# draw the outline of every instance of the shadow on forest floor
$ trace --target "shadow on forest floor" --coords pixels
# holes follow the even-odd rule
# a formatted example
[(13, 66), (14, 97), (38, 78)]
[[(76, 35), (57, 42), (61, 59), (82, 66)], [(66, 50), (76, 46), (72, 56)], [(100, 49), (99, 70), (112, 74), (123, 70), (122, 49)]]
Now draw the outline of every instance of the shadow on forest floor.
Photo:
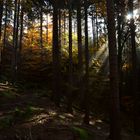
[[(56, 140), (92, 140), (104, 140), (108, 137), (109, 133), (109, 125), (105, 123), (97, 118), (91, 117), (91, 125), (86, 125), (82, 124), (83, 115), (80, 111), (75, 110), (73, 115), (66, 112), (64, 104), (60, 108), (56, 107), (54, 103), (50, 101), (50, 99), (44, 94), (48, 91), (39, 91), (34, 89), (26, 91), (26, 90), (23, 91), (11, 86), (4, 84), (0, 84), (0, 103), (1, 101), (0, 108), (1, 108), (0, 113), (0, 140)], [(134, 136), (125, 135), (123, 140), (130, 140)], [(134, 139), (137, 140), (139, 139)]]

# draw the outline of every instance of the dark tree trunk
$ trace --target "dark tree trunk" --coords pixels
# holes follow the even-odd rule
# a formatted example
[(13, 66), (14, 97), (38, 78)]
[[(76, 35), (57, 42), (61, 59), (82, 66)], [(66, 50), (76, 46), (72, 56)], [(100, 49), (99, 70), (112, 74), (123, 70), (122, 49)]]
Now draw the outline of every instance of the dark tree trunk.
[(122, 91), (122, 84), (123, 80), (122, 73), (122, 49), (123, 51), (122, 42), (122, 38), (121, 23), (122, 23), (121, 19), (122, 19), (120, 15), (120, 13), (118, 13), (117, 22), (118, 20), (118, 65), (119, 79), (119, 89), (120, 99), (121, 101)]
[(69, 80), (70, 88), (68, 92), (68, 109), (67, 107), (68, 112), (73, 113), (72, 106), (73, 97), (72, 93), (73, 79), (73, 65), (72, 50), (72, 14), (71, 5), (69, 8)]
[(8, 0), (5, 0), (4, 2), (5, 8), (5, 12), (4, 25), (4, 29), (3, 33), (4, 31), (3, 36), (3, 42), (2, 40), (3, 44), (3, 45), (1, 49), (1, 74), (3, 71), (3, 66), (4, 52), (5, 47), (6, 49), (7, 43), (7, 26), (8, 12)]
[[(3, 11), (3, 6), (4, 6), (3, 2), (4, 4), (3, 0), (1, 0), (0, 3), (0, 41), (1, 43), (2, 33), (2, 25)], [(3, 54), (2, 50), (3, 52), (2, 48), (3, 49), (1, 45), (0, 52), (0, 75), (1, 77), (2, 69), (2, 52)]]
[(14, 3), (15, 1), (14, 14), (14, 20), (13, 35), (13, 49), (12, 56), (11, 65), (11, 69), (12, 83), (15, 83), (16, 79), (15, 75), (16, 77), (16, 41), (17, 43), (16, 36), (17, 22), (17, 9), (18, 5), (17, 2), (19, 1), (15, 0)]
[(117, 2), (116, 0), (117, 10), (118, 8), (117, 15), (117, 31), (118, 35), (117, 33), (118, 39), (118, 64), (119, 80), (119, 87), (120, 101), (121, 101), (123, 86), (123, 79), (122, 64), (122, 57), (123, 47), (124, 49), (123, 41), (121, 40), (125, 39), (123, 37), (123, 28), (124, 20), (125, 16), (124, 18), (125, 8), (124, 9), (125, 5), (125, 0), (122, 0), (121, 5), (118, 0)]
[(81, 26), (81, 2), (82, 1), (78, 0), (77, 9), (77, 29), (78, 43), (78, 68), (80, 77), (81, 79), (82, 69), (83, 62), (82, 49), (82, 41)]
[(20, 22), (20, 33), (19, 46), (19, 53), (21, 54), (22, 49), (22, 45), (23, 33), (23, 20), (24, 16), (23, 7), (21, 9)]
[(134, 103), (134, 110), (133, 115), (134, 115), (133, 119), (134, 123), (134, 130), (135, 134), (138, 134), (139, 136), (140, 132), (140, 128), (139, 130), (140, 122), (140, 108), (139, 110), (140, 106), (140, 95), (138, 91), (137, 90), (137, 59), (136, 50), (136, 46), (135, 35), (136, 37), (135, 29), (136, 27), (134, 22), (133, 11), (134, 10), (133, 7), (133, 0), (129, 0), (128, 4), (129, 10), (129, 11), (132, 15), (132, 18), (130, 20), (130, 27), (131, 41), (132, 57), (132, 88)]
[[(46, 24), (46, 40), (48, 46), (49, 44), (49, 13), (48, 11), (47, 13), (46, 17), (47, 15)], [(49, 3), (47, 1), (47, 10), (49, 11)]]
[(84, 98), (85, 106), (84, 104), (85, 112), (84, 123), (89, 124), (89, 98), (90, 100), (89, 95), (89, 49), (88, 44), (89, 46), (88, 41), (88, 20), (87, 7), (88, 9), (87, 4), (87, 0), (85, 0), (85, 9), (84, 7), (85, 13), (85, 72), (86, 70), (85, 77), (85, 89)]
[(92, 21), (92, 32), (93, 38), (92, 36), (93, 42), (93, 48), (95, 45), (95, 23), (94, 12), (92, 10), (92, 19), (91, 17)]
[(96, 8), (96, 47), (98, 48), (99, 47), (99, 43), (98, 32), (98, 15), (97, 6)]
[[(19, 23), (20, 16), (20, 12), (21, 8), (20, 10), (21, 2), (21, 0), (16, 1), (18, 2), (17, 5), (18, 3), (17, 8), (17, 18), (16, 16), (17, 20), (16, 32), (16, 36), (15, 40), (16, 38), (15, 51), (15, 59), (16, 57), (15, 61), (16, 59), (15, 63), (15, 67), (17, 67), (18, 63), (19, 56), (18, 58), (19, 54), (19, 27), (20, 21)], [(16, 70), (16, 74), (17, 72), (18, 67)]]
[(6, 33), (7, 27), (7, 23), (8, 9), (7, 0), (5, 2), (5, 17), (4, 21), (5, 19), (4, 24), (4, 31), (3, 44), (3, 48), (7, 47), (6, 46)]
[(40, 10), (40, 48), (43, 48), (43, 7), (41, 5)]
[[(23, 6), (21, 6), (21, 12), (20, 12), (20, 29), (19, 29), (19, 50), (18, 50), (19, 52), (18, 52), (18, 72), (20, 72), (20, 69), (22, 64), (22, 43), (23, 43), (23, 30), (25, 30), (23, 28), (24, 11), (23, 11)], [(18, 73), (19, 74), (19, 73)]]
[(15, 48), (16, 44), (16, 36), (17, 22), (17, 12), (18, 2), (17, 4), (18, 0), (14, 0), (16, 1), (13, 3), (15, 3), (14, 12), (14, 21), (13, 34), (13, 45)]
[(49, 15), (47, 13), (47, 18), (46, 23), (47, 21), (46, 25), (47, 23), (46, 28), (46, 39), (48, 45), (49, 43), (48, 44), (49, 39), (49, 28), (48, 30), (49, 26), (48, 23), (49, 25)]
[(1, 0), (0, 3), (0, 40), (1, 42), (2, 32), (2, 23), (3, 11), (3, 0)]
[(82, 97), (80, 103), (81, 101), (81, 108), (85, 107), (84, 106), (84, 86), (83, 81), (84, 83), (83, 78), (83, 55), (82, 40), (82, 36), (81, 21), (81, 0), (78, 0), (77, 3), (77, 35), (78, 41), (77, 39), (78, 43), (78, 63), (77, 78), (77, 85), (79, 90), (78, 91), (81, 96)]
[(19, 31), (19, 19), (20, 5), (20, 0), (15, 0), (15, 5), (14, 16), (14, 20), (13, 35), (13, 49), (12, 64), (12, 82), (15, 83), (17, 79), (17, 64), (18, 62), (17, 63), (18, 59), (17, 61), (18, 57), (18, 47), (19, 43), (18, 45), (19, 41), (18, 39)]
[(59, 46), (61, 49), (61, 10), (59, 8), (59, 32), (58, 30), (59, 38)]
[(64, 10), (64, 35), (63, 33), (64, 39), (64, 44), (62, 45), (66, 45), (66, 12)]
[(56, 2), (53, 6), (53, 97), (52, 97), (57, 106), (59, 106), (60, 102), (60, 90), (61, 92), (60, 87), (61, 83), (60, 78), (60, 50), (59, 46), (58, 31), (58, 10), (57, 5), (58, 3)]
[(117, 55), (116, 38), (115, 22), (115, 18), (114, 1), (112, 0), (107, 0), (107, 9), (108, 27), (108, 34), (109, 50), (109, 54), (110, 72), (110, 102), (111, 100), (110, 108), (111, 106), (110, 114), (111, 118), (110, 123), (110, 136), (111, 140), (121, 140), (121, 134), (120, 117), (120, 110), (119, 93), (119, 89), (118, 72), (118, 66)]

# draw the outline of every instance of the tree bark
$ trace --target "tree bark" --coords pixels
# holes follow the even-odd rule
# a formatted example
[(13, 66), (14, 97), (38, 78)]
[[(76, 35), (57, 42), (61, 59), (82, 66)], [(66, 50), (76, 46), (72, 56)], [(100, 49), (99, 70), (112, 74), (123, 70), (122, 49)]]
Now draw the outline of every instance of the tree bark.
[(91, 17), (92, 21), (92, 34), (93, 38), (92, 36), (93, 41), (92, 44), (93, 42), (93, 47), (95, 47), (95, 19), (93, 14), (95, 13), (92, 11), (92, 19)]
[(60, 104), (60, 87), (61, 83), (60, 78), (60, 50), (59, 46), (58, 31), (58, 14), (57, 1), (53, 6), (53, 96), (52, 98), (58, 107)]
[(19, 46), (19, 53), (21, 54), (22, 49), (22, 45), (23, 33), (23, 21), (24, 15), (23, 6), (21, 9), (20, 22), (20, 33)]
[[(3, 0), (1, 0), (0, 3), (0, 41), (1, 43), (2, 33), (2, 24), (3, 12), (3, 8), (4, 4)], [(3, 49), (1, 45), (0, 52), (0, 77), (2, 73), (2, 59), (3, 51), (2, 53)]]
[(40, 11), (40, 48), (43, 48), (43, 8), (41, 4)]
[(13, 49), (12, 64), (12, 83), (15, 83), (17, 79), (17, 68), (18, 58), (18, 54), (19, 40), (18, 41), (19, 36), (18, 38), (19, 32), (19, 19), (20, 5), (20, 0), (15, 0), (15, 5), (14, 16), (14, 20), (13, 35)]
[(88, 36), (88, 20), (87, 7), (88, 9), (87, 4), (87, 0), (85, 0), (85, 8), (84, 6), (85, 14), (85, 72), (86, 70), (85, 77), (85, 94), (84, 92), (85, 96), (84, 94), (85, 106), (84, 104), (85, 108), (84, 106), (85, 110), (84, 123), (87, 124), (89, 124), (89, 98), (90, 100), (89, 95), (89, 51)]
[(46, 23), (47, 21), (46, 25), (47, 23), (46, 28), (46, 37), (47, 45), (50, 43), (48, 42), (49, 40), (49, 28), (48, 30), (49, 26), (48, 23), (49, 25), (49, 15), (47, 13), (47, 16)]
[(2, 23), (3, 11), (3, 0), (1, 0), (0, 3), (0, 40), (1, 42), (2, 32)]
[(98, 49), (99, 45), (99, 41), (98, 34), (99, 36), (98, 29), (98, 15), (97, 6), (96, 8), (96, 46)]
[(59, 29), (58, 33), (59, 37), (59, 46), (61, 49), (61, 10), (59, 9), (58, 13), (59, 11)]
[(129, 11), (132, 15), (131, 19), (130, 20), (130, 26), (131, 42), (132, 58), (132, 88), (134, 104), (133, 113), (134, 117), (133, 118), (134, 126), (134, 130), (135, 134), (138, 134), (139, 136), (140, 132), (140, 128), (139, 130), (140, 122), (140, 117), (139, 119), (140, 111), (140, 100), (139, 102), (140, 98), (140, 95), (138, 91), (137, 90), (137, 84), (138, 86), (137, 81), (137, 59), (136, 50), (136, 46), (135, 35), (136, 37), (135, 28), (136, 28), (134, 19), (134, 15), (133, 11), (134, 13), (133, 4), (133, 0), (129, 0), (128, 4), (129, 10)]
[(5, 16), (4, 27), (4, 31), (3, 44), (3, 48), (2, 49), (6, 47), (6, 35), (7, 23), (8, 9), (7, 0), (5, 0)]
[(72, 91), (73, 93), (72, 89), (73, 83), (73, 65), (72, 50), (72, 10), (70, 5), (69, 10), (69, 86), (70, 84), (69, 88), (70, 87), (68, 91), (68, 102), (67, 111), (71, 113), (73, 113), (72, 106), (73, 96)]
[(107, 0), (107, 10), (108, 28), (108, 36), (109, 50), (109, 54), (110, 78), (110, 102), (111, 100), (110, 108), (111, 106), (110, 115), (111, 118), (110, 123), (110, 136), (111, 140), (121, 140), (121, 133), (120, 116), (120, 110), (119, 93), (119, 89), (118, 72), (118, 66), (117, 55), (116, 38), (115, 22), (115, 18), (114, 1), (112, 0)]
[(78, 43), (78, 67), (80, 78), (81, 78), (82, 69), (83, 63), (82, 48), (82, 40), (81, 25), (81, 0), (78, 0), (77, 9), (77, 29)]
[(64, 9), (64, 31), (63, 35), (64, 39), (64, 44), (62, 45), (66, 45), (66, 13)]

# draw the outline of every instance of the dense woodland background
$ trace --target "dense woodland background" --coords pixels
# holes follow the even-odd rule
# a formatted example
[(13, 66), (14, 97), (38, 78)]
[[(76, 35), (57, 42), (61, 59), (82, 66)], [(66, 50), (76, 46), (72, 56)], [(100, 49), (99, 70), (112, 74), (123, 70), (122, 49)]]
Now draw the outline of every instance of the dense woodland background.
[(109, 139), (114, 140), (129, 139), (140, 140), (140, 104), (140, 11), (140, 0), (0, 0), (0, 131), (0, 139), (5, 140), (35, 140), (39, 139), (56, 140), (91, 140), (102, 140)]

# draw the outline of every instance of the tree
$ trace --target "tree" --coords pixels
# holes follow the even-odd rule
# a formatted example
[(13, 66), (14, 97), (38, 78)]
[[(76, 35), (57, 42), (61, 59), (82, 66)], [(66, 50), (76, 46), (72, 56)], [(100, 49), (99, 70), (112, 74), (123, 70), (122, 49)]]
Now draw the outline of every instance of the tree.
[(42, 37), (43, 33), (43, 7), (44, 6), (40, 5), (40, 47), (43, 48), (43, 35)]
[(85, 94), (84, 92), (85, 96), (84, 94), (85, 106), (84, 104), (85, 108), (85, 112), (84, 123), (89, 124), (89, 51), (88, 36), (88, 17), (87, 8), (88, 10), (87, 0), (85, 0), (84, 6), (85, 14), (85, 73), (86, 71), (85, 76)]
[(20, 20), (20, 33), (19, 46), (19, 55), (21, 55), (22, 47), (22, 45), (23, 41), (22, 43), (23, 35), (23, 26), (24, 14), (25, 10), (24, 12), (25, 8), (25, 3), (23, 2), (21, 3), (21, 7)]
[(18, 65), (17, 67), (18, 63), (18, 55), (19, 39), (18, 41), (19, 37), (19, 20), (20, 6), (20, 0), (15, 0), (14, 19), (13, 35), (13, 47), (12, 62), (12, 82), (15, 83), (17, 79), (17, 73)]
[[(3, 19), (2, 21), (3, 15), (3, 11), (4, 1), (2, 0), (0, 2), (0, 41), (1, 43), (2, 31), (2, 23)], [(0, 52), (0, 74), (1, 76), (2, 66), (2, 47), (1, 45)]]
[(4, 21), (5, 19), (4, 24), (4, 34), (3, 37), (4, 35), (3, 40), (3, 48), (5, 48), (6, 44), (6, 33), (7, 25), (8, 11), (8, 2), (9, 1), (5, 0), (5, 4), (4, 2), (5, 8), (5, 16)]
[(61, 83), (60, 78), (61, 80), (60, 73), (60, 49), (59, 45), (58, 32), (58, 6), (57, 8), (58, 4), (57, 2), (59, 1), (57, 1), (53, 3), (53, 46), (52, 50), (53, 54), (53, 99), (57, 105), (58, 107), (60, 103), (60, 91), (61, 93), (60, 87)]
[(107, 12), (108, 32), (108, 36), (109, 54), (110, 72), (110, 95), (111, 105), (110, 103), (111, 108), (110, 112), (111, 116), (110, 125), (110, 136), (111, 140), (121, 140), (121, 134), (120, 117), (120, 109), (119, 104), (120, 106), (119, 99), (119, 90), (118, 73), (118, 67), (117, 54), (116, 39), (115, 22), (115, 18), (114, 1), (112, 0), (107, 0)]
[(78, 0), (77, 3), (77, 29), (78, 43), (78, 66), (80, 78), (81, 78), (82, 67), (84, 66), (82, 66), (83, 64), (82, 48), (82, 41), (81, 26), (81, 0)]
[(1, 41), (2, 31), (2, 23), (3, 11), (3, 4), (4, 4), (3, 0), (0, 0), (0, 39)]
[(132, 57), (131, 55), (132, 59), (132, 90), (134, 105), (133, 112), (134, 118), (133, 116), (134, 126), (134, 130), (135, 134), (138, 134), (139, 136), (140, 132), (139, 128), (140, 124), (140, 117), (139, 119), (140, 112), (139, 107), (140, 107), (139, 103), (140, 95), (138, 91), (137, 90), (137, 61), (136, 46), (136, 41), (135, 39), (136, 35), (135, 30), (136, 28), (134, 18), (134, 11), (133, 6), (134, 8), (134, 4), (133, 0), (129, 0), (128, 2), (128, 6), (130, 14), (132, 15), (130, 21), (130, 26), (129, 24), (130, 28), (131, 42)]
[(69, 82), (70, 88), (68, 92), (69, 96), (68, 94), (68, 107), (67, 108), (68, 112), (73, 113), (72, 106), (72, 102), (73, 98), (72, 93), (73, 79), (73, 65), (72, 50), (72, 13), (71, 0), (69, 2)]

